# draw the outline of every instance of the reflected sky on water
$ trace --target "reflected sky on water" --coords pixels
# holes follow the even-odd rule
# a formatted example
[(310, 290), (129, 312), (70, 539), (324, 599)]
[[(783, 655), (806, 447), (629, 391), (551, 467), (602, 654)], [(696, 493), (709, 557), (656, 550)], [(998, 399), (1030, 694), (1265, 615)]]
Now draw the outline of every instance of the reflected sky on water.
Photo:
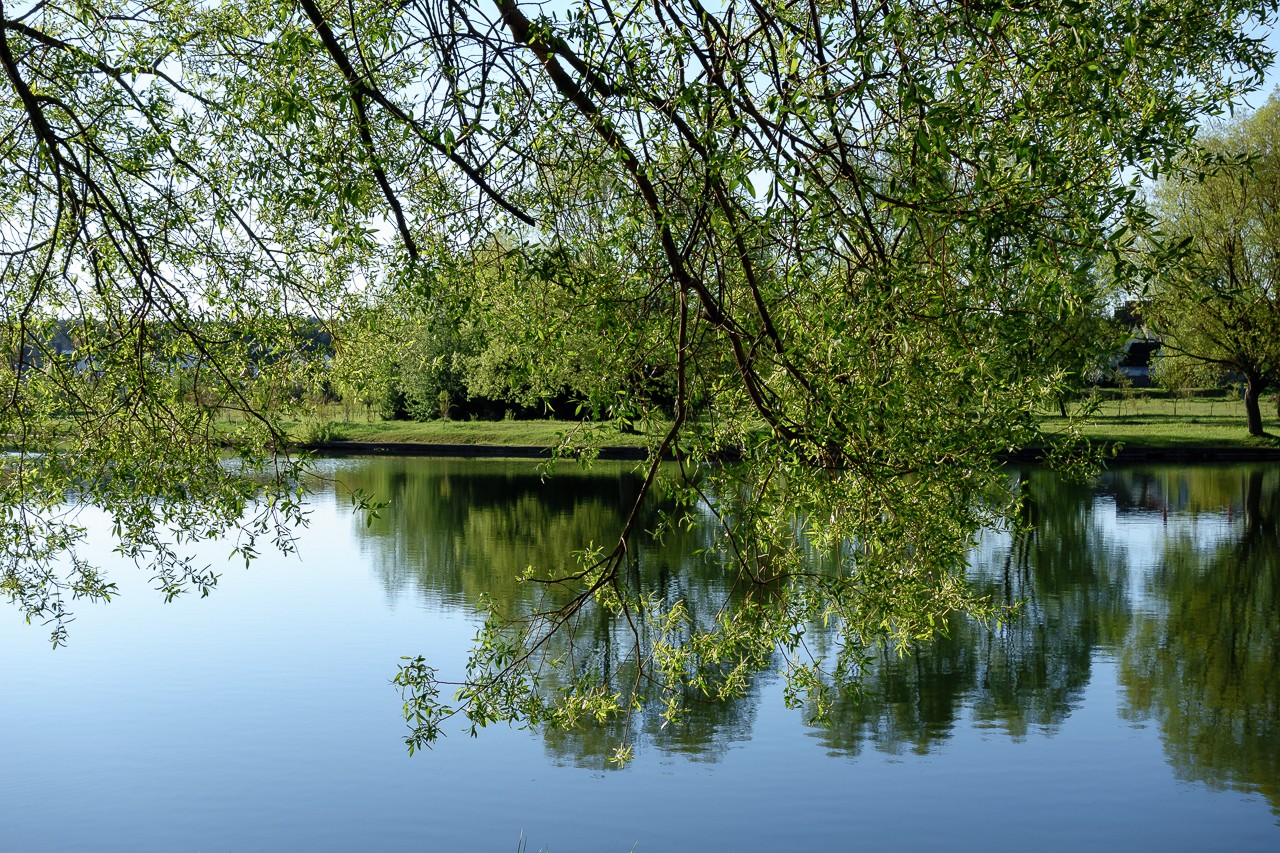
[[(623, 770), (607, 769), (621, 724), (551, 734), (493, 726), (473, 741), (458, 726), (432, 751), (408, 758), (393, 676), (401, 655), (423, 654), (446, 675), (460, 675), (482, 592), (512, 607), (549, 592), (516, 581), (526, 566), (562, 563), (573, 543), (604, 542), (638, 485), (627, 466), (563, 467), (549, 477), (528, 463), (419, 459), (353, 459), (328, 462), (298, 556), (266, 556), (247, 571), (217, 542), (204, 555), (226, 569), (213, 596), (163, 605), (135, 570), (114, 568), (123, 594), (107, 607), (79, 607), (68, 648), (49, 651), (45, 629), (0, 619), (0, 802), (5, 803), (0, 849), (341, 849), (400, 846), (431, 849), (550, 850), (795, 849), (812, 846), (974, 849), (1275, 849), (1280, 843), (1280, 598), (1280, 471), (1274, 466), (1119, 469), (1090, 484), (1065, 482), (1038, 470), (1010, 470), (1030, 532), (986, 533), (973, 552), (972, 583), (995, 600), (1019, 605), (1019, 619), (996, 627), (953, 619), (947, 640), (873, 653), (859, 695), (840, 699), (830, 727), (815, 727), (783, 705), (780, 678), (764, 670), (743, 700), (695, 704), (683, 724), (663, 727), (653, 713), (633, 719), (637, 758)], [(703, 553), (715, 535), (704, 528), (644, 545), (636, 562), (637, 582), (700, 613), (719, 607), (727, 589), (724, 566)], [(615, 628), (603, 619), (594, 637), (602, 666), (622, 669)], [(353, 514), (347, 494), (357, 487), (391, 502), (376, 520)], [(104, 522), (86, 511), (85, 524), (101, 532)]]

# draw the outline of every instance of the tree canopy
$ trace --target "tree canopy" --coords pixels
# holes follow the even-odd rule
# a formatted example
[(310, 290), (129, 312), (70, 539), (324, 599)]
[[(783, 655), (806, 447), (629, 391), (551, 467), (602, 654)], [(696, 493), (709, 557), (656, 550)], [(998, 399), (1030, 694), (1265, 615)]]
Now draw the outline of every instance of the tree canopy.
[[(687, 684), (720, 696), (740, 690), (750, 662), (778, 653), (788, 660), (793, 692), (823, 712), (828, 691), (855, 678), (863, 648), (885, 636), (927, 636), (954, 608), (982, 606), (957, 577), (976, 528), (1002, 519), (998, 452), (1043, 441), (1033, 412), (1073, 387), (1081, 353), (1037, 345), (1096, 304), (1108, 278), (1129, 281), (1134, 235), (1151, 223), (1139, 181), (1167, 169), (1207, 116), (1259, 82), (1270, 55), (1255, 32), (1276, 13), (1271, 0), (1048, 0), (1032, 3), (890, 0), (873, 5), (785, 0), (541, 4), (486, 0), (42, 2), (0, 1), (0, 168), (2, 331), (11, 366), (0, 428), (15, 449), (1, 484), (4, 588), (28, 616), (60, 620), (65, 597), (110, 595), (110, 582), (74, 553), (80, 533), (66, 507), (90, 501), (116, 514), (122, 550), (155, 569), (166, 594), (212, 585), (211, 571), (182, 562), (183, 541), (239, 529), (246, 555), (264, 534), (285, 543), (301, 512), (296, 461), (281, 455), (281, 415), (297, 388), (328, 368), (290, 327), (313, 317), (337, 329), (350, 304), (443, 310), (473, 302), (493, 328), (519, 329), (508, 352), (535, 376), (555, 370), (595, 371), (590, 388), (618, 411), (670, 421), (618, 538), (573, 566), (534, 566), (531, 581), (564, 587), (553, 610), (493, 614), (455, 704), (440, 700), (435, 673), (421, 661), (401, 671), (416, 744), (430, 742), (445, 715), (547, 722), (624, 707), (631, 698), (599, 689), (589, 668), (544, 684), (549, 639), (599, 607), (662, 617), (634, 639), (635, 672), (680, 694)], [(678, 606), (647, 611), (624, 581), (630, 541), (642, 533), (639, 502), (663, 480), (662, 456), (681, 460), (669, 484), (685, 512), (713, 512), (732, 562), (735, 606), (709, 625), (689, 623)], [(828, 655), (805, 647), (806, 624), (839, 624), (842, 639)], [(521, 274), (499, 281), (469, 272), (498, 253)], [(833, 554), (830, 571), (814, 575), (800, 559), (811, 548)], [(50, 344), (53, 322), (75, 327), (73, 353)], [(638, 371), (671, 389), (659, 399), (635, 379)], [(218, 454), (228, 445), (246, 461), (230, 472)], [(742, 465), (708, 465), (729, 448)]]
[(1161, 184), (1157, 196), (1167, 242), (1184, 251), (1181, 262), (1156, 279), (1151, 292), (1150, 321), (1165, 338), (1166, 358), (1237, 375), (1243, 380), (1248, 431), (1255, 436), (1264, 434), (1259, 403), (1260, 395), (1280, 382), (1280, 101), (1274, 93), (1262, 109), (1203, 134), (1188, 166)]

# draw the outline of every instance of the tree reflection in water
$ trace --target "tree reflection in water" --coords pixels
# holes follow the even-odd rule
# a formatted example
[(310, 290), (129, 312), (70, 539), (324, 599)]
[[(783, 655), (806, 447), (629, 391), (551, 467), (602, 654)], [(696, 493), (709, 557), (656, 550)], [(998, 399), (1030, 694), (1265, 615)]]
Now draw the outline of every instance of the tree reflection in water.
[(976, 720), (1003, 728), (1011, 737), (1024, 737), (1032, 726), (1051, 731), (1064, 720), (1089, 681), (1093, 649), (1123, 634), (1128, 617), (1123, 559), (1109, 548), (1095, 506), (1097, 490), (1031, 470), (1014, 474), (1024, 497), (1022, 525), (1016, 533), (988, 537), (975, 552), (970, 582), (990, 597), (1016, 608), (1016, 618), (1001, 626), (984, 626), (958, 617), (951, 619), (949, 637), (911, 649), (904, 656), (883, 648), (864, 677), (862, 693), (844, 698), (837, 723), (817, 733), (833, 750), (857, 754), (866, 740), (883, 752), (926, 752), (952, 730), (966, 705)]
[[(1015, 470), (1010, 477), (1024, 495), (1022, 522), (1014, 532), (987, 535), (973, 554), (970, 583), (995, 601), (1017, 606), (1017, 618), (996, 627), (952, 617), (947, 637), (901, 650), (883, 647), (868, 650), (856, 690), (839, 696), (828, 724), (812, 732), (833, 752), (857, 756), (868, 746), (885, 753), (926, 753), (945, 742), (964, 714), (1019, 739), (1034, 731), (1051, 735), (1079, 704), (1098, 654), (1118, 659), (1128, 718), (1157, 720), (1171, 761), (1181, 779), (1261, 793), (1280, 811), (1280, 687), (1276, 655), (1280, 642), (1280, 471), (1259, 467), (1113, 470), (1095, 484), (1072, 483), (1040, 470)], [(358, 529), (390, 594), (411, 587), (435, 602), (476, 612), (482, 594), (507, 613), (555, 604), (555, 587), (520, 581), (527, 566), (567, 563), (566, 543), (606, 541), (639, 484), (626, 466), (601, 466), (588, 473), (563, 468), (546, 477), (526, 463), (375, 459), (343, 467), (343, 488), (360, 489), (391, 501), (380, 517)], [(712, 761), (751, 732), (761, 691), (757, 683), (741, 698), (714, 702), (692, 694), (679, 723), (663, 725), (656, 700), (629, 717), (545, 732), (546, 747), (562, 762), (604, 768), (624, 734), (643, 747)], [(742, 606), (746, 593), (727, 587), (725, 567), (706, 555), (715, 533), (708, 524), (644, 541), (629, 568), (658, 609), (680, 600), (694, 624), (708, 624), (724, 606)], [(591, 672), (607, 689), (628, 690), (637, 678), (631, 628), (600, 608), (587, 616), (571, 645), (555, 650), (565, 666), (542, 674), (551, 687), (572, 672)], [(1122, 525), (1132, 522), (1156, 534), (1158, 565), (1148, 572), (1149, 549), (1129, 553)], [(665, 507), (653, 500), (643, 527), (653, 528)], [(758, 661), (757, 676), (771, 676), (779, 661)], [(829, 641), (815, 625), (811, 640), (816, 648)]]
[[(1251, 468), (1198, 478), (1200, 510), (1232, 519), (1229, 535), (1205, 545), (1186, 528), (1163, 538), (1159, 568), (1148, 584), (1154, 606), (1139, 615), (1121, 660), (1121, 679), (1126, 691), (1129, 718), (1157, 720), (1167, 754), (1178, 778), (1215, 787), (1260, 792), (1280, 814), (1280, 629), (1280, 600), (1276, 597), (1280, 571), (1280, 492), (1275, 469)], [(1216, 500), (1204, 499), (1211, 489), (1216, 490)]]

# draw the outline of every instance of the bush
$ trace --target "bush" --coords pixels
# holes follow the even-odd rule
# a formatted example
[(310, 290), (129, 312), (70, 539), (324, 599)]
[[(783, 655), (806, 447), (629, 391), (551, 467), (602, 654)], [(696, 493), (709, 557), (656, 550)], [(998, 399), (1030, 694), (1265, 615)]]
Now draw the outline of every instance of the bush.
[(317, 422), (307, 423), (300, 431), (300, 442), (304, 444), (315, 444), (342, 441), (347, 440), (347, 434), (338, 422), (332, 421)]

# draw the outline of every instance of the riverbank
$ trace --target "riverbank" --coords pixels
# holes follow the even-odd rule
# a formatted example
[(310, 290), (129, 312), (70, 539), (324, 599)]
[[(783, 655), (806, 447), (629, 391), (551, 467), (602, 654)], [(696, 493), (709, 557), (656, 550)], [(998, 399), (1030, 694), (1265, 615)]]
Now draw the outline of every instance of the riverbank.
[(649, 447), (661, 440), (663, 424), (646, 431), (641, 425), (627, 432), (614, 424), (547, 420), (469, 421), (435, 420), (425, 422), (389, 421), (301, 423), (292, 432), (300, 449), (331, 455), (364, 455), (550, 459), (558, 447), (592, 447), (597, 459), (640, 460), (647, 458)]
[(289, 432), (301, 444), (337, 444), (348, 443), (402, 445), (480, 446), (525, 447), (551, 448), (566, 443), (585, 443), (589, 441), (615, 447), (643, 448), (662, 437), (666, 424), (658, 424), (648, 430), (639, 425), (632, 431), (625, 431), (615, 424), (548, 420), (518, 420), (484, 421), (435, 420), (422, 422), (373, 420), (367, 421), (299, 421)]
[[(345, 441), (313, 442), (299, 445), (299, 449), (330, 456), (383, 456), (479, 458), (550, 459), (554, 454), (554, 446), (507, 444)], [(648, 458), (649, 452), (646, 447), (619, 445), (599, 447), (594, 457), (603, 460), (642, 460)]]
[[(553, 448), (545, 446), (488, 444), (436, 444), (430, 443), (341, 441), (310, 443), (299, 447), (310, 452), (332, 456), (382, 456), (480, 458), (548, 459), (553, 456)], [(1280, 447), (1268, 446), (1213, 447), (1209, 446), (1155, 446), (1121, 445), (1110, 456), (1111, 461), (1124, 463), (1135, 462), (1225, 462), (1280, 461)], [(607, 446), (599, 448), (596, 458), (603, 460), (642, 460), (648, 458), (648, 450), (642, 447), (626, 446)], [(1043, 460), (1044, 452), (1042, 448), (1028, 448), (1007, 454), (1008, 461), (1036, 463)]]
[[(661, 424), (649, 431), (625, 432), (610, 424), (578, 424), (560, 421), (438, 421), (426, 422), (329, 422), (322, 424), (300, 424), (295, 433), (302, 449), (329, 455), (374, 455), (544, 459), (552, 457), (553, 448), (590, 438), (599, 448), (598, 458), (618, 460), (646, 459), (649, 447), (661, 438)], [(1241, 403), (1219, 398), (1175, 399), (1132, 395), (1104, 401), (1080, 432), (1086, 440), (1114, 451), (1110, 457), (1117, 462), (1197, 462), (1280, 461), (1280, 421), (1268, 417), (1266, 425), (1271, 435), (1255, 438), (1247, 434)], [(1008, 454), (1011, 461), (1038, 461), (1044, 453), (1035, 447)], [(1049, 434), (1065, 429), (1068, 421), (1056, 415), (1045, 415), (1042, 422)]]
[[(1243, 403), (1234, 397), (1206, 396), (1180, 398), (1149, 390), (1142, 392), (1114, 392), (1096, 404), (1096, 409), (1080, 430), (1080, 435), (1093, 444), (1115, 449), (1114, 460), (1125, 462), (1215, 462), (1280, 460), (1280, 418), (1272, 406), (1265, 409), (1263, 423), (1267, 435), (1256, 437), (1248, 434)], [(1066, 429), (1067, 420), (1057, 415), (1042, 417), (1042, 426), (1050, 434)]]

